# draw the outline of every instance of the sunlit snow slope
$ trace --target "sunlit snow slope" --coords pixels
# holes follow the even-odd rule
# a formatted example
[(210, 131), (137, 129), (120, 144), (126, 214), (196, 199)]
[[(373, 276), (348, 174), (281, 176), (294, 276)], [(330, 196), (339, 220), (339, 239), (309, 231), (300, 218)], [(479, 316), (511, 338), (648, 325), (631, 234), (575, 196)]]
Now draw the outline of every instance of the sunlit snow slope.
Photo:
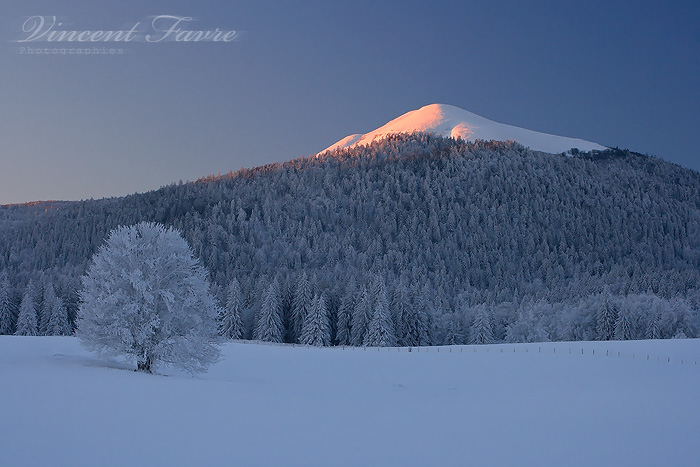
[(391, 134), (400, 133), (425, 132), (447, 137), (460, 138), (469, 141), (473, 141), (477, 139), (502, 141), (514, 140), (525, 146), (537, 151), (552, 153), (559, 153), (566, 152), (573, 148), (585, 151), (606, 149), (603, 145), (583, 140), (547, 134), (495, 122), (454, 106), (442, 104), (432, 104), (409, 112), (391, 121), (379, 128), (363, 135), (357, 134), (347, 136), (325, 150), (331, 150), (367, 144)]

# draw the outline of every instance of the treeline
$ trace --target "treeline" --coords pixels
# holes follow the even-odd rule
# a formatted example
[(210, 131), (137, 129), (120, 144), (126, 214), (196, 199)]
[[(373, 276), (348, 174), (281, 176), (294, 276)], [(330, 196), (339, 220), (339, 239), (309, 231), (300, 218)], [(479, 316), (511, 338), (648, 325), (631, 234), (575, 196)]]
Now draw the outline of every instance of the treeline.
[[(181, 231), (210, 275), (213, 289), (222, 306), (226, 306), (232, 281), (239, 282), (241, 337), (256, 338), (257, 318), (265, 311), (272, 324), (279, 315), (284, 341), (298, 342), (303, 322), (291, 317), (297, 284), (305, 274), (312, 288), (308, 309), (326, 308), (330, 332), (329, 343), (342, 343), (360, 302), (377, 304), (376, 281), (382, 279), (396, 342), (461, 343), (473, 341), (475, 323), (491, 323), (480, 333), (497, 341), (537, 339), (596, 339), (602, 296), (617, 309), (616, 322), (623, 310), (631, 310), (630, 331), (620, 334), (643, 338), (659, 314), (659, 337), (697, 336), (700, 281), (700, 174), (654, 158), (620, 150), (578, 154), (573, 157), (532, 152), (515, 143), (483, 142), (469, 143), (419, 134), (393, 137), (366, 146), (166, 187), (149, 193), (113, 199), (0, 207), (0, 271), (6, 271), (13, 306), (17, 309), (31, 281), (35, 289), (50, 281), (65, 307), (69, 322), (73, 323), (81, 277), (90, 258), (114, 227), (145, 221), (159, 222)], [(406, 290), (407, 312), (422, 330), (409, 339), (402, 323), (404, 312), (394, 299), (398, 287)]]

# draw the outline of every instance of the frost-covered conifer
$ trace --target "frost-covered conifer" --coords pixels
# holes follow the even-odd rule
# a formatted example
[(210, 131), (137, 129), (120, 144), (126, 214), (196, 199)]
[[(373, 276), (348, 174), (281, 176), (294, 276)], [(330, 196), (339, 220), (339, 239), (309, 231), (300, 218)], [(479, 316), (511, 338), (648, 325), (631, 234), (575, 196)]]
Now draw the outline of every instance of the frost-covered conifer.
[(351, 345), (356, 346), (362, 346), (364, 341), (367, 328), (372, 316), (372, 299), (370, 293), (364, 288), (354, 309), (351, 324)]
[(257, 315), (254, 333), (255, 339), (263, 341), (279, 343), (283, 342), (284, 332), (283, 324), (281, 314), (281, 305), (279, 283), (275, 278), (265, 292), (261, 307)]
[(315, 296), (312, 300), (312, 306), (308, 314), (300, 336), (299, 342), (304, 345), (321, 346), (326, 346), (330, 345), (331, 331), (325, 296), (322, 294), (319, 296)]
[(626, 306), (622, 306), (619, 311), (615, 326), (615, 330), (614, 335), (615, 340), (629, 340), (633, 339), (632, 318), (631, 314), (631, 310)]
[(226, 304), (221, 313), (219, 327), (219, 331), (222, 336), (228, 339), (241, 339), (243, 335), (242, 306), (242, 295), (239, 282), (234, 278), (228, 288), (226, 299)]
[(661, 338), (659, 326), (660, 318), (660, 313), (655, 310), (653, 310), (648, 318), (647, 327), (645, 333), (645, 339), (657, 339)]
[(598, 340), (612, 340), (615, 336), (615, 329), (618, 316), (618, 311), (616, 306), (609, 295), (606, 293), (596, 316), (596, 328)]
[(391, 295), (391, 302), (390, 306), (391, 312), (395, 326), (395, 334), (397, 341), (397, 345), (403, 346), (412, 345), (417, 345), (412, 337), (412, 328), (415, 324), (415, 313), (413, 309), (407, 289), (403, 281), (400, 281), (394, 288)]
[(37, 325), (37, 316), (31, 292), (28, 288), (23, 297), (20, 308), (15, 335), (22, 336), (35, 336), (38, 334)]
[(465, 343), (465, 340), (463, 326), (461, 316), (455, 313), (453, 313), (447, 317), (448, 321), (447, 326), (445, 340), (444, 345), (461, 345)]
[(138, 370), (151, 372), (156, 364), (167, 364), (192, 372), (202, 372), (219, 358), (217, 323), (218, 308), (210, 291), (205, 270), (194, 257), (189, 245), (176, 230), (152, 223), (140, 223), (133, 226), (117, 228), (111, 232), (106, 242), (95, 255), (83, 279), (82, 300), (79, 310), (77, 336), (88, 349), (109, 353), (120, 353), (132, 356), (137, 362)]
[(477, 345), (490, 344), (494, 342), (491, 314), (489, 309), (485, 304), (477, 305), (474, 317), (474, 321), (471, 327), (470, 332), (471, 336), (470, 343)]
[(302, 273), (298, 280), (293, 299), (292, 304), (290, 324), (291, 337), (293, 342), (299, 342), (299, 340), (306, 317), (310, 310), (313, 297), (312, 287), (307, 277), (306, 272)]
[(54, 335), (49, 328), (49, 324), (55, 307), (56, 309), (58, 297), (56, 295), (54, 286), (51, 281), (47, 281), (43, 286), (42, 300), (37, 312), (39, 332), (40, 335)]
[(388, 347), (397, 345), (394, 330), (395, 326), (391, 318), (386, 290), (383, 279), (376, 278), (373, 288), (374, 301), (373, 314), (368, 326), (363, 343), (364, 346), (380, 347)]
[(337, 345), (343, 346), (351, 344), (351, 324), (353, 312), (356, 305), (356, 300), (355, 296), (356, 292), (356, 285), (353, 279), (347, 284), (345, 293), (341, 300), (337, 315), (337, 322), (336, 339)]
[(50, 313), (46, 331), (46, 335), (59, 336), (63, 336), (71, 334), (71, 329), (68, 318), (67, 310), (62, 299), (59, 297), (54, 297), (51, 303)]
[(12, 334), (15, 328), (16, 314), (16, 307), (12, 295), (11, 287), (6, 275), (3, 274), (0, 278), (0, 335), (5, 335)]

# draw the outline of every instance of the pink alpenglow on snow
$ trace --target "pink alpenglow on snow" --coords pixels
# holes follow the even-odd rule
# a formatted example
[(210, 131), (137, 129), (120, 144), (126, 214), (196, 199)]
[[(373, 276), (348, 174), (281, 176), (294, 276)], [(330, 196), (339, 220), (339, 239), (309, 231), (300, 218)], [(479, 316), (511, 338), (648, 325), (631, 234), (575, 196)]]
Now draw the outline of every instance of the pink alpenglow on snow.
[(460, 138), (470, 142), (478, 139), (502, 141), (513, 140), (533, 150), (551, 153), (558, 153), (567, 152), (574, 147), (582, 151), (601, 150), (608, 149), (599, 144), (579, 139), (547, 134), (495, 122), (454, 106), (442, 104), (432, 104), (409, 112), (368, 133), (350, 135), (330, 146), (322, 152), (338, 149), (349, 148), (359, 145), (365, 145), (391, 134), (402, 133), (425, 132), (447, 137)]

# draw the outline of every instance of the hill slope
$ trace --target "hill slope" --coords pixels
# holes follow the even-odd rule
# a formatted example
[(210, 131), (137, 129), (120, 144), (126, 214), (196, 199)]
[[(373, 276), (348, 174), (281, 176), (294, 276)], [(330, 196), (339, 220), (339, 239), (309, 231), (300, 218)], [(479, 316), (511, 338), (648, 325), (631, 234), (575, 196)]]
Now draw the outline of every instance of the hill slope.
[(499, 346), (428, 349), (398, 352), (394, 349), (322, 349), (233, 344), (223, 347), (224, 360), (198, 379), (164, 370), (166, 377), (135, 373), (124, 363), (98, 358), (85, 352), (74, 338), (19, 338), (0, 335), (0, 375), (3, 393), (0, 446), (4, 465), (290, 465), (424, 465), (566, 465), (570, 466), (665, 465), (694, 465), (700, 455), (696, 438), (700, 428), (700, 372), (694, 362), (700, 351), (700, 340), (687, 340)]
[(380, 275), (393, 293), (405, 288), (410, 310), (422, 310), (431, 321), (429, 343), (467, 343), (478, 306), (488, 305), (495, 340), (564, 340), (600, 338), (596, 316), (605, 303), (612, 302), (614, 308), (633, 311), (630, 338), (697, 336), (700, 281), (700, 174), (653, 158), (618, 150), (581, 154), (571, 157), (534, 152), (514, 143), (471, 143), (421, 134), (410, 136), (391, 136), (371, 144), (183, 185), (173, 185), (154, 192), (117, 199), (55, 204), (44, 210), (40, 205), (0, 207), (0, 269), (8, 273), (17, 298), (33, 277), (36, 286), (51, 279), (74, 311), (79, 276), (111, 228), (144, 220), (160, 222), (180, 229), (209, 272), (220, 300), (225, 301), (225, 289), (234, 277), (241, 282), (249, 328), (265, 291), (275, 278), (281, 285), (282, 312), (286, 318), (299, 278), (305, 273), (316, 291), (325, 293), (333, 320), (344, 302), (351, 303)]
[(442, 104), (432, 104), (409, 112), (366, 134), (356, 134), (347, 136), (329, 147), (324, 151), (331, 151), (337, 149), (349, 148), (359, 145), (365, 145), (393, 134), (420, 132), (425, 132), (440, 136), (464, 139), (466, 141), (484, 140), (507, 141), (515, 141), (533, 150), (551, 153), (561, 153), (576, 148), (582, 151), (603, 150), (608, 149), (601, 145), (584, 140), (547, 134), (495, 122), (454, 106)]

